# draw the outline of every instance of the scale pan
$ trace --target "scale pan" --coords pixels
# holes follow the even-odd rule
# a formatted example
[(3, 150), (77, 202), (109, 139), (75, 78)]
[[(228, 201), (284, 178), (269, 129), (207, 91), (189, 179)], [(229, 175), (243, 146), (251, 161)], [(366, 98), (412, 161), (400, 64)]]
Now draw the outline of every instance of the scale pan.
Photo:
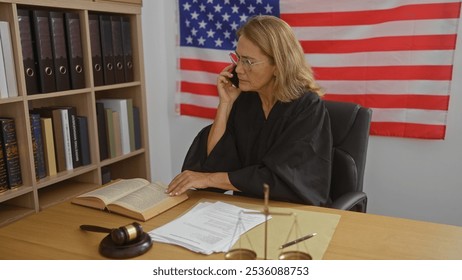
[(280, 260), (312, 260), (312, 256), (309, 254), (304, 252), (296, 251), (288, 251), (280, 254), (279, 257)]
[(233, 249), (229, 251), (225, 254), (225, 260), (256, 260), (256, 254), (254, 251), (247, 249), (239, 248), (237, 249)]

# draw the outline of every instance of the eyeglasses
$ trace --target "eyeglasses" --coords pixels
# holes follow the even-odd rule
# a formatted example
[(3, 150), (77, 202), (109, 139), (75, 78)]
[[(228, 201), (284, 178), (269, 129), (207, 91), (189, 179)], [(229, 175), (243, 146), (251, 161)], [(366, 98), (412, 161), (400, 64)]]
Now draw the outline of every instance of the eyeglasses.
[(262, 63), (266, 61), (252, 61), (249, 59), (242, 59), (234, 52), (232, 52), (228, 54), (233, 64), (237, 65), (240, 61), (242, 63), (246, 70), (250, 70), (252, 66)]

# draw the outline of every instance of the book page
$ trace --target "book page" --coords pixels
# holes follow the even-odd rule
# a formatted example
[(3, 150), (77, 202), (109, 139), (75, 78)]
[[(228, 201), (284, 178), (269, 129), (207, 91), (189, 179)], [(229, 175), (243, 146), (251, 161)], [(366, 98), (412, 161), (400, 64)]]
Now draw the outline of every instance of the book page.
[(152, 183), (137, 190), (113, 202), (113, 204), (116, 204), (125, 208), (139, 212), (143, 212), (164, 200), (165, 199), (171, 197), (165, 193), (166, 186), (164, 186), (158, 183)]
[(150, 183), (146, 180), (141, 178), (136, 178), (132, 179), (122, 179), (115, 182), (99, 189), (86, 193), (77, 197), (77, 198), (94, 197), (101, 199), (107, 205), (114, 201), (119, 199), (124, 196)]

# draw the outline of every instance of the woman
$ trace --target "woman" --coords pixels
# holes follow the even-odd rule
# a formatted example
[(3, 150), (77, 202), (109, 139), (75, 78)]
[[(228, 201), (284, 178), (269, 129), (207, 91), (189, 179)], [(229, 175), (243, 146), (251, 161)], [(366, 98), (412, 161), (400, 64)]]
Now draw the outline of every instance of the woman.
[[(322, 206), (330, 205), (329, 188), (330, 183), (332, 139), (328, 114), (321, 99), (322, 91), (315, 81), (311, 69), (306, 62), (303, 51), (290, 26), (279, 18), (271, 16), (257, 16), (252, 18), (237, 31), (238, 41), (235, 53), (229, 54), (233, 63), (225, 68), (218, 77), (217, 83), (219, 102), (214, 122), (199, 133), (189, 150), (183, 166), (183, 172), (176, 176), (169, 185), (167, 192), (171, 195), (181, 194), (189, 189), (216, 188), (223, 190), (231, 190), (238, 194), (259, 197), (263, 197), (263, 184), (268, 184), (270, 188), (270, 199)], [(239, 87), (234, 86), (229, 79), (236, 78), (232, 73), (233, 68), (239, 81)]]

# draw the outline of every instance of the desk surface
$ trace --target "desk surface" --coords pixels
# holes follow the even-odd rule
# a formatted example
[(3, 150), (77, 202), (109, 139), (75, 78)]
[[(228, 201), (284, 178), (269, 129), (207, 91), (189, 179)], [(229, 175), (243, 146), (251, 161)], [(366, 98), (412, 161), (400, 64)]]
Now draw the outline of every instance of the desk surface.
[[(338, 214), (342, 216), (330, 243), (324, 255), (325, 259), (462, 259), (462, 227), (352, 212), (272, 201), (269, 206)], [(101, 233), (86, 232), (79, 229), (80, 224), (93, 224), (112, 228), (132, 223), (133, 219), (65, 202), (23, 219), (0, 229), (0, 259), (100, 259), (104, 258), (98, 253), (98, 246), (105, 234)], [(261, 200), (237, 196), (232, 196), (202, 191), (192, 191), (190, 195), (190, 199), (170, 210), (142, 224), (145, 231), (149, 231), (174, 219), (190, 208), (202, 199), (209, 199), (222, 201), (261, 204)], [(177, 246), (158, 243), (154, 243), (152, 248), (145, 254), (136, 258), (146, 259), (223, 259), (223, 254), (201, 255)]]

